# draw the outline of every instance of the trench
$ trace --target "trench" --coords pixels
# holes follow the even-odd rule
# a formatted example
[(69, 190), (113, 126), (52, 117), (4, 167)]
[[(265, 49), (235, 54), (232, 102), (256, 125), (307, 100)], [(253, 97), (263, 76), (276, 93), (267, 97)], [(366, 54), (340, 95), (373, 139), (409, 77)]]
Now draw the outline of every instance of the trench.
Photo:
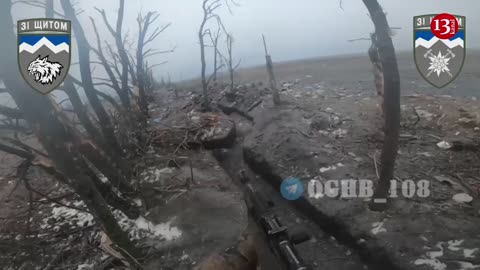
[[(241, 169), (247, 170), (250, 175), (262, 183), (258, 183), (265, 188), (267, 186), (278, 200), (282, 201), (286, 208), (290, 208), (296, 215), (304, 218), (314, 224), (313, 230), (318, 230), (322, 233), (335, 238), (338, 243), (346, 248), (353, 251), (359, 259), (364, 269), (383, 270), (403, 270), (391, 257), (384, 248), (380, 246), (373, 241), (367, 245), (359, 243), (359, 238), (352, 235), (347, 228), (346, 224), (340, 220), (322, 213), (303, 196), (295, 201), (287, 201), (282, 198), (278, 188), (283, 180), (281, 176), (274, 173), (274, 171), (268, 161), (259, 154), (243, 146), (243, 138), (239, 137), (231, 148), (213, 150), (212, 152), (217, 161), (224, 171), (229, 175), (236, 185), (240, 185), (238, 173)], [(347, 267), (344, 268), (336, 266), (336, 269), (355, 269)], [(320, 266), (311, 269), (327, 269)], [(343, 256), (348, 259), (343, 253), (336, 256)], [(367, 236), (362, 238), (368, 238)]]

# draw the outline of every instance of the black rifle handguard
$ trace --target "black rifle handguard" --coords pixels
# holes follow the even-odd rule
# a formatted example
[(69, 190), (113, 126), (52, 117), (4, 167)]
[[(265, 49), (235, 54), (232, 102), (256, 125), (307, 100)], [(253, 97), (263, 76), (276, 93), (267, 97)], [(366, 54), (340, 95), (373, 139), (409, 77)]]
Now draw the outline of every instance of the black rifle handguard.
[(279, 219), (273, 211), (273, 203), (267, 199), (263, 193), (254, 190), (247, 177), (244, 170), (240, 170), (240, 179), (245, 188), (247, 205), (251, 214), (256, 222), (258, 223), (265, 233), (270, 248), (275, 255), (281, 259), (286, 270), (308, 270), (308, 268), (300, 257), (294, 245), (307, 241), (309, 238), (306, 233), (296, 234), (291, 237), (288, 232), (287, 227), (282, 225)]

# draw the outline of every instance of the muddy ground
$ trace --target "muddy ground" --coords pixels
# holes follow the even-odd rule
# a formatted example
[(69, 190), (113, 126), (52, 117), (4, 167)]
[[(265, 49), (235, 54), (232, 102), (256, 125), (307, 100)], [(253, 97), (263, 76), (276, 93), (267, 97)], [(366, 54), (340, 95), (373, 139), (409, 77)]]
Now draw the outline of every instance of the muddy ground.
[[(353, 249), (368, 267), (374, 269), (476, 269), (480, 267), (478, 230), (479, 216), (478, 195), (480, 191), (478, 153), (478, 135), (480, 128), (478, 94), (476, 85), (480, 74), (475, 63), (480, 55), (471, 52), (460, 78), (444, 89), (433, 88), (419, 76), (409, 55), (400, 53), (399, 60), (402, 83), (402, 116), (399, 154), (395, 176), (399, 194), (403, 192), (400, 187), (404, 182), (427, 183), (431, 194), (426, 198), (415, 196), (411, 198), (400, 197), (391, 201), (389, 210), (384, 213), (371, 212), (367, 207), (368, 200), (343, 198), (323, 199), (309, 198), (307, 194), (290, 205), (326, 232), (338, 238), (342, 244)], [(245, 111), (260, 98), (264, 101), (249, 114), (253, 119), (246, 131), (244, 140), (240, 139), (243, 149), (243, 158), (251, 169), (277, 191), (283, 179), (296, 176), (307, 186), (309, 180), (324, 181), (328, 180), (369, 179), (376, 181), (382, 142), (382, 118), (374, 92), (367, 58), (362, 56), (335, 58), (276, 64), (276, 72), (282, 88), (283, 105), (276, 107), (272, 106), (268, 92), (259, 81), (262, 68), (241, 71), (238, 77), (246, 83), (238, 87), (236, 98), (229, 92), (216, 102)], [(241, 126), (247, 124), (237, 121)]]
[[(262, 66), (238, 71), (236, 91), (228, 91), (220, 80), (210, 92), (215, 102), (247, 112), (248, 116), (229, 111), (225, 116), (220, 110), (204, 119), (200, 111), (201, 92), (197, 81), (178, 84), (177, 91), (159, 90), (151, 107), (151, 124), (152, 146), (138, 162), (138, 181), (141, 192), (137, 202), (143, 209), (143, 220), (131, 220), (118, 216), (143, 244), (151, 250), (145, 260), (145, 269), (191, 269), (209, 254), (222, 251), (234, 244), (247, 228), (247, 215), (238, 179), (238, 170), (246, 169), (256, 188), (263, 190), (276, 205), (275, 210), (290, 228), (300, 228), (310, 233), (311, 239), (297, 247), (311, 269), (478, 269), (480, 264), (478, 224), (478, 211), (473, 203), (454, 200), (453, 195), (466, 193), (475, 198), (480, 188), (477, 140), (480, 127), (478, 92), (480, 52), (469, 54), (462, 73), (452, 84), (441, 90), (432, 87), (420, 77), (409, 54), (399, 53), (399, 64), (402, 81), (402, 125), (399, 154), (395, 176), (399, 183), (408, 179), (430, 181), (433, 195), (427, 198), (396, 199), (386, 213), (372, 213), (366, 207), (367, 201), (356, 199), (311, 199), (307, 195), (291, 204), (279, 195), (279, 183), (288, 176), (299, 177), (306, 185), (310, 179), (375, 179), (382, 141), (380, 112), (367, 56), (345, 56), (274, 64), (284, 103), (275, 109), (272, 105), (270, 92), (266, 87), (266, 73)], [(56, 203), (34, 195), (35, 208), (30, 209), (28, 193), (20, 182), (18, 186), (13, 166), (19, 161), (12, 161), (3, 178), (0, 191), (2, 204), (0, 236), (1, 264), (8, 269), (44, 269), (55, 260), (55, 269), (105, 269), (113, 254), (100, 249), (101, 233), (88, 216), (57, 204), (83, 207), (66, 187), (59, 186), (37, 171), (31, 176), (32, 184), (45, 194), (58, 199)], [(211, 151), (191, 141), (207, 135), (224, 134), (220, 124), (226, 130), (234, 122), (236, 136), (213, 146), (229, 149)], [(454, 148), (446, 149), (439, 147), (440, 146), (451, 144)], [(208, 127), (199, 133), (199, 126)]]

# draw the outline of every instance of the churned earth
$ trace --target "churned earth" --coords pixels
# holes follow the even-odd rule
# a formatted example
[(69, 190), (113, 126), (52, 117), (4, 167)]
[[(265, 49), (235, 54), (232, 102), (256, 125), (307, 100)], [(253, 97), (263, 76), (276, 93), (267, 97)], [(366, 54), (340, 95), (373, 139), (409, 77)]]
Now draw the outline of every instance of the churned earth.
[[(475, 269), (480, 267), (480, 237), (477, 225), (480, 221), (478, 201), (479, 188), (478, 135), (480, 128), (478, 93), (476, 87), (480, 74), (475, 63), (479, 56), (478, 52), (470, 52), (462, 74), (452, 84), (441, 90), (429, 86), (416, 71), (411, 56), (405, 53), (399, 53), (399, 65), (402, 81), (402, 115), (400, 145), (395, 175), (398, 198), (392, 199), (386, 213), (368, 211), (368, 200), (355, 198), (314, 198), (307, 195), (289, 205), (325, 232), (337, 238), (341, 243), (355, 251), (370, 269)], [(241, 138), (243, 159), (251, 169), (278, 192), (281, 181), (292, 176), (299, 178), (307, 188), (309, 181), (368, 179), (376, 181), (382, 142), (382, 121), (377, 98), (374, 93), (369, 64), (366, 56), (339, 57), (275, 64), (277, 78), (281, 87), (282, 106), (273, 107), (268, 89), (262, 83), (262, 67), (239, 71), (238, 77), (244, 84), (233, 91), (227, 89), (215, 97), (221, 108), (232, 107), (249, 114), (253, 121), (235, 113), (231, 114), (243, 131)], [(428, 183), (428, 196), (419, 195), (420, 184)], [(410, 194), (401, 188), (413, 184), (416, 188), (416, 194)]]
[[(368, 200), (356, 198), (314, 198), (305, 192), (302, 198), (291, 202), (282, 198), (279, 191), (281, 181), (288, 177), (295, 177), (303, 181), (306, 191), (310, 181), (365, 179), (376, 181), (382, 143), (382, 120), (375, 93), (370, 65), (366, 54), (293, 61), (274, 65), (283, 103), (274, 108), (264, 66), (240, 70), (236, 76), (237, 87), (231, 89), (221, 80), (211, 86), (210, 96), (214, 102), (214, 112), (203, 113), (200, 104), (202, 99), (199, 81), (181, 82), (174, 91), (159, 88), (151, 105), (150, 148), (137, 163), (138, 177), (133, 180), (142, 192), (136, 202), (143, 210), (140, 218), (133, 220), (115, 212), (122, 226), (151, 251), (145, 259), (145, 269), (191, 269), (212, 253), (220, 253), (233, 245), (248, 229), (248, 218), (238, 177), (239, 170), (246, 170), (255, 188), (266, 192), (280, 218), (292, 231), (301, 229), (309, 233), (311, 239), (297, 246), (301, 256), (312, 269), (386, 269), (455, 270), (480, 268), (480, 223), (478, 203), (480, 184), (479, 146), (480, 120), (479, 110), (480, 52), (469, 51), (462, 74), (451, 84), (443, 89), (436, 89), (423, 80), (416, 70), (411, 53), (398, 53), (402, 88), (402, 115), (400, 144), (395, 175), (399, 197), (392, 200), (387, 211), (383, 213), (372, 212), (367, 208)], [(28, 192), (17, 181), (14, 171), (5, 171), (0, 190), (1, 201), (0, 260), (3, 265), (14, 267), (26, 262), (24, 269), (35, 266), (46, 267), (60, 255), (62, 262), (56, 265), (65, 269), (100, 269), (115, 255), (102, 249), (102, 234), (82, 205), (69, 190), (41, 174), (31, 176), (33, 186), (58, 202), (48, 201), (35, 194), (35, 211), (29, 210)], [(404, 183), (418, 183), (424, 179), (429, 183), (429, 196), (405, 197), (401, 188)]]

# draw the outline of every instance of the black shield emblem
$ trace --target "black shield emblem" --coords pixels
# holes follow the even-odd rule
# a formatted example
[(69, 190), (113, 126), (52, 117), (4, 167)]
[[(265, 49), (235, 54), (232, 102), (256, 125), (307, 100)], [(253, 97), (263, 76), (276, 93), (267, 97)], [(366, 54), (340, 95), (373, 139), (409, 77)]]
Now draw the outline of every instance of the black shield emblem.
[(59, 86), (65, 79), (69, 69), (71, 60), (71, 26), (70, 21), (55, 19), (30, 19), (17, 22), (18, 48), (18, 61), (20, 72), (27, 83), (34, 89), (43, 94), (47, 94)]

